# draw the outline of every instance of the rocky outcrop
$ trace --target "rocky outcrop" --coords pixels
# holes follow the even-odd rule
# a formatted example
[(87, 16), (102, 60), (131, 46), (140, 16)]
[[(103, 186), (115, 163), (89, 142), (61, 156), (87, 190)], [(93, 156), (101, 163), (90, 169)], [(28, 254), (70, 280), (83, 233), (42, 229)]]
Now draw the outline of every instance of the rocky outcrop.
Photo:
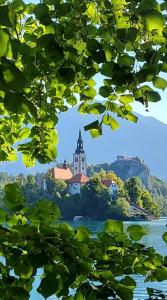
[(150, 174), (150, 171), (148, 167), (143, 160), (142, 160), (137, 157), (125, 158), (127, 157), (122, 156), (118, 156), (116, 161), (111, 164), (111, 168), (115, 173), (118, 176), (124, 181), (132, 177), (134, 177), (138, 176), (146, 187), (148, 187)]

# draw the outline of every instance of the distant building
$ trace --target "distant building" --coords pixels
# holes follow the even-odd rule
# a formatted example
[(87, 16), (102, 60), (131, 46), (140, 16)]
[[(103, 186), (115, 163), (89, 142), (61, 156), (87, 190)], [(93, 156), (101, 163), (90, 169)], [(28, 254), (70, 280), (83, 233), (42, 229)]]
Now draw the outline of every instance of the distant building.
[(108, 179), (102, 179), (101, 181), (103, 185), (104, 185), (109, 188), (109, 189), (111, 196), (112, 196), (116, 195), (119, 189), (119, 188), (116, 182), (112, 180)]
[(72, 195), (81, 193), (80, 192), (80, 190), (83, 185), (84, 185), (89, 181), (89, 177), (86, 176), (82, 174), (78, 174), (74, 175), (71, 179), (68, 180), (69, 193)]
[(62, 168), (58, 167), (54, 167), (51, 169), (50, 170), (50, 174), (53, 179), (58, 180), (68, 180), (72, 178), (73, 176), (73, 175), (71, 171), (68, 167), (67, 165), (67, 161), (65, 160)]
[(79, 136), (77, 142), (77, 147), (74, 154), (73, 155), (73, 175), (80, 174), (87, 175), (87, 169), (86, 156), (85, 152), (83, 148), (83, 142), (81, 134), (81, 130), (79, 130)]
[(118, 155), (117, 157), (117, 161), (126, 160), (130, 160), (137, 161), (143, 164), (145, 164), (144, 160), (136, 156), (137, 157), (130, 157), (123, 155)]

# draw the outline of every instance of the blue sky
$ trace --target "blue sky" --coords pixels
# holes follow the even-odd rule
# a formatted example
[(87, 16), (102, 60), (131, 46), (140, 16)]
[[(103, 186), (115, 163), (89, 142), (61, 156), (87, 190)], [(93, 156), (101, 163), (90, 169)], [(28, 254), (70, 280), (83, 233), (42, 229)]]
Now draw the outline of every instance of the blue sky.
[(162, 98), (162, 100), (156, 103), (153, 103), (149, 105), (149, 112), (146, 112), (145, 108), (142, 104), (138, 103), (135, 103), (133, 106), (135, 111), (146, 116), (151, 116), (167, 124), (167, 91), (160, 93)]

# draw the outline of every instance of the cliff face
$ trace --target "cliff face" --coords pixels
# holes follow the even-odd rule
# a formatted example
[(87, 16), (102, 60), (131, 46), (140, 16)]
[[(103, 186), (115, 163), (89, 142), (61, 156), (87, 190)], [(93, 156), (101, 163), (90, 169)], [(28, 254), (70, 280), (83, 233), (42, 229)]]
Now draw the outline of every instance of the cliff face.
[(129, 158), (127, 159), (122, 157), (121, 159), (117, 159), (116, 161), (111, 164), (111, 168), (115, 173), (118, 176), (123, 180), (126, 180), (132, 177), (138, 176), (141, 180), (145, 186), (148, 186), (150, 174), (150, 171), (148, 167), (143, 160), (141, 160), (138, 158)]

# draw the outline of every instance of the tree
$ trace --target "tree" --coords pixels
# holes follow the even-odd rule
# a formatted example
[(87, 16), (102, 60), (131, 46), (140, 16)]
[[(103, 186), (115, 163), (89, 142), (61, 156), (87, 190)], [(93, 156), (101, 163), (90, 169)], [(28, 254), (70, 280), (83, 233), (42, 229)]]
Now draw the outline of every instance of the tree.
[(112, 203), (110, 213), (110, 218), (115, 218), (122, 219), (126, 219), (129, 215), (130, 204), (125, 197), (120, 197), (119, 199), (118, 197), (114, 203)]
[(133, 177), (125, 182), (125, 188), (129, 196), (131, 204), (132, 203), (133, 203), (137, 204), (140, 208), (144, 208), (145, 210), (158, 217), (161, 215), (162, 207), (162, 202), (158, 203), (158, 202), (155, 196), (151, 195), (149, 191), (145, 189), (141, 182), (141, 180), (137, 177)]
[[(166, 72), (166, 1), (160, 4), (156, 1), (149, 1), (147, 5), (144, 1), (124, 1), (113, 0), (115, 2), (94, 0), (81, 2), (77, 0), (71, 0), (71, 2), (64, 2), (49, 0), (44, 0), (36, 4), (25, 4), (22, 0), (9, 2), (4, 0), (0, 7), (0, 38), (1, 42), (0, 61), (1, 88), (0, 92), (1, 102), (1, 148), (0, 157), (1, 161), (10, 160), (15, 160), (17, 151), (21, 153), (24, 163), (28, 166), (34, 165), (36, 159), (41, 163), (53, 161), (57, 154), (55, 146), (58, 141), (57, 133), (55, 127), (58, 120), (58, 114), (79, 103), (79, 112), (83, 114), (91, 114), (100, 115), (97, 120), (86, 126), (84, 130), (89, 130), (93, 138), (102, 134), (102, 125), (107, 125), (113, 130), (117, 129), (119, 125), (113, 114), (130, 121), (137, 122), (137, 118), (132, 111), (132, 102), (137, 101), (148, 107), (150, 102), (156, 102), (160, 100), (160, 96), (154, 88), (164, 90), (167, 84), (166, 80), (159, 76), (160, 72)], [(104, 82), (96, 89), (95, 75), (100, 74)], [(104, 102), (96, 101), (96, 94), (102, 95)], [(17, 150), (13, 145), (17, 142), (27, 139), (24, 143), (18, 143)]]
[(82, 206), (83, 216), (84, 216), (88, 218), (100, 219), (104, 219), (105, 216), (109, 207), (109, 203), (112, 201), (111, 198), (108, 188), (107, 188), (101, 183), (101, 179), (97, 176), (90, 179), (88, 183), (82, 187), (81, 192), (81, 199), (83, 207)]
[(130, 202), (132, 202), (136, 203), (139, 207), (143, 207), (143, 204), (141, 200), (142, 190), (142, 183), (139, 177), (133, 177), (131, 178), (125, 182), (125, 188), (127, 191), (130, 198)]
[(122, 189), (124, 184), (122, 180), (112, 171), (107, 172), (104, 170), (100, 171), (98, 174), (102, 179), (106, 179), (111, 180), (116, 182), (120, 189)]

